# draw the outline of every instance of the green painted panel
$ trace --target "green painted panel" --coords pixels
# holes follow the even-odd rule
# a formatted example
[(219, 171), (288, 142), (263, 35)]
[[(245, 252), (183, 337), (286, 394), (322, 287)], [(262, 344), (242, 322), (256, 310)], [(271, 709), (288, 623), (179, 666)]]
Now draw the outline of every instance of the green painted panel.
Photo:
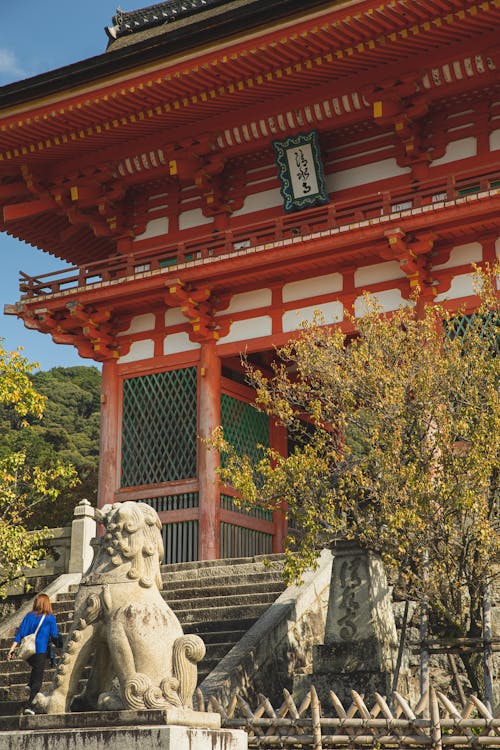
[(197, 430), (196, 407), (196, 367), (177, 370), (126, 379), (123, 385), (123, 405), (121, 483), (123, 487), (172, 481), (196, 476), (196, 442)]

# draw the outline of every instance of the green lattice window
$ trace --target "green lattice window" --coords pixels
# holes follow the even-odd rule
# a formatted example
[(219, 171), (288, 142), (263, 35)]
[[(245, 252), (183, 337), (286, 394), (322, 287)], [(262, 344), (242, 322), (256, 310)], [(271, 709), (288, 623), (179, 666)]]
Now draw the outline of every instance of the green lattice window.
[(196, 438), (197, 432), (196, 409), (196, 368), (182, 369), (126, 379), (123, 385), (123, 406), (121, 480), (121, 486), (132, 486), (172, 481), (196, 476)]
[[(464, 338), (472, 321), (477, 321), (477, 315), (468, 316), (462, 315), (453, 318), (445, 323), (446, 338), (453, 340), (459, 337)], [(484, 335), (492, 339), (492, 344), (495, 351), (500, 355), (500, 319), (493, 320), (495, 313), (491, 312), (484, 320), (483, 327)]]
[(221, 402), (221, 422), (225, 437), (234, 447), (239, 455), (248, 455), (254, 463), (262, 457), (262, 450), (258, 448), (258, 445), (269, 447), (269, 417), (251, 405), (222, 393)]

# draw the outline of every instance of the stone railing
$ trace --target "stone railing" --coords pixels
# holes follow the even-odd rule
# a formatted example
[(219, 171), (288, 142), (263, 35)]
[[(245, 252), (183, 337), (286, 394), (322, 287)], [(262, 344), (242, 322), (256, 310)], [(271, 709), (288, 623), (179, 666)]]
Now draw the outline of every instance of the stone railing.
[[(94, 517), (94, 509), (88, 500), (84, 499), (75, 507), (73, 520), (71, 526), (48, 529), (47, 537), (43, 544), (46, 554), (35, 568), (23, 569), (23, 575), (29, 585), (33, 579), (58, 576), (67, 573), (83, 573), (89, 566), (92, 560), (93, 552), (90, 541), (96, 534), (96, 523)], [(12, 594), (20, 593), (20, 589), (13, 583), (11, 590)], [(24, 582), (21, 588), (24, 589)]]
[(29, 579), (47, 576), (54, 576), (67, 572), (68, 568), (71, 550), (71, 526), (52, 528), (48, 530), (48, 537), (44, 540), (43, 545), (46, 552), (45, 556), (40, 560), (37, 568), (30, 568), (23, 571), (25, 578)]

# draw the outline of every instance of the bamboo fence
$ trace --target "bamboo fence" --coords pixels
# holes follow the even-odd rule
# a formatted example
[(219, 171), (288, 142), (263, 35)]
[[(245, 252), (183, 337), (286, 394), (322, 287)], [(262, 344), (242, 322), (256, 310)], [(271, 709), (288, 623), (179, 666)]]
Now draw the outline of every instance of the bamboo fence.
[(329, 693), (329, 705), (323, 708), (313, 685), (299, 706), (289, 692), (284, 690), (284, 701), (276, 710), (266, 696), (260, 695), (258, 706), (253, 710), (241, 696), (235, 693), (226, 709), (212, 696), (206, 705), (200, 690), (196, 692), (198, 709), (219, 712), (221, 716), (223, 728), (242, 729), (248, 733), (248, 747), (264, 750), (302, 748), (325, 750), (329, 748), (402, 748), (442, 750), (442, 748), (500, 748), (500, 722), (477, 697), (471, 696), (461, 711), (443, 693), (432, 688), (420, 698), (414, 709), (399, 692), (394, 692), (390, 701), (376, 693), (374, 704), (370, 710), (360, 693), (351, 690), (352, 704), (347, 710), (333, 691)]

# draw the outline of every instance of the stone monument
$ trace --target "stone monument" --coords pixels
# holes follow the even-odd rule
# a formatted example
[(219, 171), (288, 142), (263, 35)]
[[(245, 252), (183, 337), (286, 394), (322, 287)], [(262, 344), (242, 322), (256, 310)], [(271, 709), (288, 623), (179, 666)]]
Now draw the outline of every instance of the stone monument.
[(384, 695), (391, 694), (396, 665), (398, 645), (390, 591), (381, 559), (374, 553), (362, 550), (353, 544), (346, 542), (337, 544), (333, 550), (334, 554), (324, 644), (313, 647), (313, 674), (311, 679), (321, 695), (327, 696), (329, 690), (333, 690), (346, 704), (351, 704), (351, 689), (362, 692), (369, 698), (376, 691)]

